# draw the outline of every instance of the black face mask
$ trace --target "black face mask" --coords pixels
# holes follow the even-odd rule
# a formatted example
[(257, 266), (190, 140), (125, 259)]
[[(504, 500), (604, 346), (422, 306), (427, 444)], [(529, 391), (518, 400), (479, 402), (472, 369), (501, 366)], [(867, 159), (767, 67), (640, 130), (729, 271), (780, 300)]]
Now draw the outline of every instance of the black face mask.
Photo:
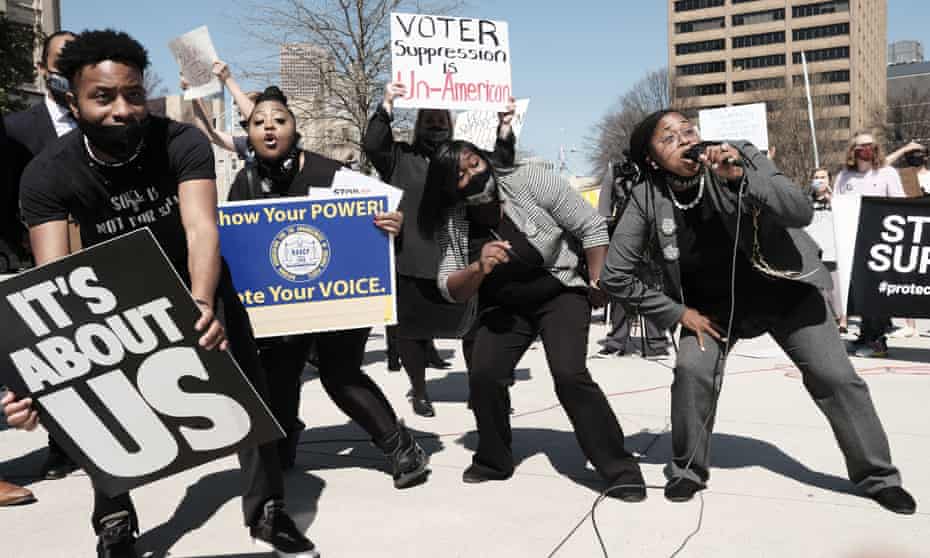
[(452, 139), (452, 132), (447, 128), (432, 127), (423, 130), (417, 134), (417, 141), (425, 152), (430, 155), (434, 153), (438, 146)]
[(458, 191), (465, 204), (467, 216), (471, 222), (492, 228), (496, 227), (500, 223), (501, 217), (500, 201), (497, 192), (496, 181), (489, 167), (483, 172), (473, 177), (465, 188)]
[(70, 88), (69, 80), (57, 72), (49, 72), (45, 80), (46, 87), (50, 95), (55, 102), (57, 104), (65, 110), (69, 110), (69, 106), (66, 94)]
[(120, 162), (128, 161), (141, 151), (147, 130), (149, 121), (147, 117), (140, 121), (132, 119), (122, 125), (106, 125), (89, 123), (84, 121), (77, 122), (79, 127), (91, 145), (96, 149)]
[(908, 166), (915, 167), (923, 167), (926, 163), (927, 157), (926, 153), (920, 152), (912, 152), (905, 155), (905, 160)]

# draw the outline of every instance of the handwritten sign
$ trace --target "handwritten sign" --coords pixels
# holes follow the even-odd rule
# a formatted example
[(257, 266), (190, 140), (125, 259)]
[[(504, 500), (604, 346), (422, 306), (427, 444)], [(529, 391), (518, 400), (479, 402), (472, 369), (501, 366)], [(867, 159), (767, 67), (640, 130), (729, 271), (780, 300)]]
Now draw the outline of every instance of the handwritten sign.
[[(497, 129), (499, 122), (498, 111), (467, 111), (457, 115), (455, 120), (454, 135), (455, 139), (467, 141), (486, 151), (493, 151), (497, 136)], [(529, 99), (521, 99), (516, 101), (516, 110), (512, 124), (512, 128), (515, 138), (519, 140), (529, 103)]]
[(212, 71), (213, 64), (218, 58), (206, 26), (201, 26), (169, 42), (169, 48), (181, 69), (181, 73), (191, 86), (184, 93), (184, 99), (187, 100), (209, 96), (221, 93), (223, 89), (222, 84)]
[(396, 106), (404, 108), (425, 108), (500, 111), (506, 106), (512, 93), (508, 23), (502, 21), (417, 14), (391, 13), (392, 77), (407, 85), (408, 95), (395, 101)]
[(193, 328), (201, 312), (150, 231), (143, 228), (14, 277), (0, 283), (0, 320), (8, 326), (0, 340), (0, 382), (11, 387), (18, 395), (31, 397), (42, 413), (42, 424), (65, 450), (92, 478), (95, 486), (111, 496), (253, 446), (279, 438), (284, 434), (229, 352), (204, 349), (197, 344), (200, 334)]
[(749, 141), (760, 150), (767, 151), (769, 148), (766, 107), (765, 103), (746, 104), (699, 111), (699, 119), (702, 139), (711, 141), (744, 140)]

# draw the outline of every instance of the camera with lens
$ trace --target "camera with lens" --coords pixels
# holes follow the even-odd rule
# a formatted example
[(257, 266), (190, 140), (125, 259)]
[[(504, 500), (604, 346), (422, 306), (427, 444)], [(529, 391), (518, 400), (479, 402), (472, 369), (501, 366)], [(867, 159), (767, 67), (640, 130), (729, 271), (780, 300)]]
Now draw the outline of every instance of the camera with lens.
[(642, 180), (642, 174), (638, 165), (630, 159), (629, 150), (623, 150), (624, 159), (619, 162), (614, 162), (611, 166), (614, 184), (616, 186), (621, 186), (625, 183), (627, 188), (638, 183)]

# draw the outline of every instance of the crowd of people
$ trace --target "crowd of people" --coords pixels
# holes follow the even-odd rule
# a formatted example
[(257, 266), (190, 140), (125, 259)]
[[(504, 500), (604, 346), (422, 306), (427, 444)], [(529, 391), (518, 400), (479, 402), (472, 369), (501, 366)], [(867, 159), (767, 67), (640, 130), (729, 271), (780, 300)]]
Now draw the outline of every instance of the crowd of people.
[[(436, 415), (424, 381), (427, 366), (442, 365), (432, 339), (460, 338), (468, 370), (468, 400), (478, 431), (478, 446), (461, 479), (466, 483), (504, 481), (514, 474), (509, 390), (518, 361), (537, 338), (542, 340), (558, 400), (569, 418), (581, 450), (603, 479), (605, 492), (625, 502), (643, 501), (647, 488), (636, 457), (627, 449), (618, 417), (586, 366), (591, 310), (611, 303), (614, 327), (604, 353), (627, 352), (626, 333), (635, 315), (644, 325), (643, 354), (668, 354), (669, 332), (679, 331), (671, 399), (673, 457), (664, 496), (673, 503), (687, 501), (706, 486), (710, 473), (710, 441), (726, 358), (737, 341), (769, 333), (801, 371), (805, 388), (829, 421), (856, 489), (895, 513), (914, 514), (917, 504), (904, 488), (867, 386), (850, 362), (828, 296), (833, 284), (816, 245), (802, 229), (811, 221), (815, 205), (846, 194), (917, 195), (930, 188), (924, 146), (909, 144), (885, 160), (873, 136), (856, 133), (846, 166), (832, 184), (825, 168), (813, 172), (811, 184), (795, 185), (753, 144), (737, 142), (706, 146), (695, 160), (690, 151), (702, 140), (696, 126), (674, 109), (652, 113), (636, 126), (628, 147), (643, 178), (601, 214), (546, 165), (516, 159), (512, 102), (499, 116), (496, 145), (491, 153), (452, 137), (452, 114), (441, 110), (419, 110), (411, 143), (396, 141), (393, 134), (394, 100), (405, 94), (403, 83), (389, 83), (369, 122), (362, 146), (380, 178), (405, 192), (398, 211), (378, 214), (371, 225), (395, 237), (398, 313), (391, 358), (409, 375), (412, 411), (425, 418)], [(256, 95), (244, 94), (221, 61), (214, 68), (241, 108), (246, 135), (239, 138), (215, 129), (196, 102), (197, 127), (148, 113), (143, 82), (149, 59), (145, 48), (126, 33), (108, 30), (55, 34), (46, 41), (40, 68), (49, 92), (43, 105), (4, 118), (7, 140), (18, 150), (3, 208), (6, 239), (25, 233), (37, 266), (129, 231), (99, 225), (141, 209), (109, 203), (112, 197), (145, 187), (148, 203), (170, 208), (148, 225), (203, 312), (196, 326), (204, 349), (229, 350), (287, 434), (281, 441), (241, 450), (243, 519), (251, 535), (283, 556), (311, 558), (320, 554), (286, 513), (283, 472), (294, 465), (298, 440), (305, 427), (299, 416), (301, 375), (308, 360), (314, 360), (326, 395), (384, 452), (396, 489), (427, 483), (429, 457), (362, 364), (369, 328), (256, 340), (230, 271), (220, 255), (212, 141), (247, 161), (229, 191), (229, 201), (308, 196), (331, 186), (341, 163), (301, 147), (297, 119), (281, 91), (272, 85)], [(95, 488), (92, 526), (98, 536), (98, 557), (134, 557), (139, 522), (129, 493), (111, 497)], [(9, 426), (32, 431), (43, 419), (29, 397), (7, 391), (1, 402)], [(885, 352), (888, 316), (866, 316), (853, 352), (863, 357)], [(61, 479), (77, 466), (52, 438), (42, 476)], [(35, 499), (29, 491), (5, 482), (0, 485), (0, 505), (20, 504)], [(886, 165), (901, 157), (914, 172), (903, 181)]]

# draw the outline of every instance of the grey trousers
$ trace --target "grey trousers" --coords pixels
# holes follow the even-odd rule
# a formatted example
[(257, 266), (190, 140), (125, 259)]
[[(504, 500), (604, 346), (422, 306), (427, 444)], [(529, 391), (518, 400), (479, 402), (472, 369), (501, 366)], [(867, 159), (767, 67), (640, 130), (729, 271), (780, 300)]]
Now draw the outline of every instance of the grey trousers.
[[(804, 386), (828, 420), (845, 459), (848, 476), (863, 493), (872, 494), (884, 488), (901, 484), (899, 471), (892, 465), (888, 440), (874, 407), (867, 385), (854, 370), (823, 297), (816, 289), (810, 288), (794, 303), (785, 304), (785, 312), (752, 317), (754, 329), (760, 327), (771, 335), (801, 371)], [(685, 329), (681, 337), (672, 387), (671, 408), (673, 448), (672, 478), (685, 477), (703, 484), (709, 477), (710, 455), (709, 435), (712, 431), (716, 409), (714, 404), (715, 381), (720, 381), (715, 372), (725, 346), (705, 335), (705, 351), (701, 351), (694, 333)], [(723, 373), (721, 361), (719, 375)]]

